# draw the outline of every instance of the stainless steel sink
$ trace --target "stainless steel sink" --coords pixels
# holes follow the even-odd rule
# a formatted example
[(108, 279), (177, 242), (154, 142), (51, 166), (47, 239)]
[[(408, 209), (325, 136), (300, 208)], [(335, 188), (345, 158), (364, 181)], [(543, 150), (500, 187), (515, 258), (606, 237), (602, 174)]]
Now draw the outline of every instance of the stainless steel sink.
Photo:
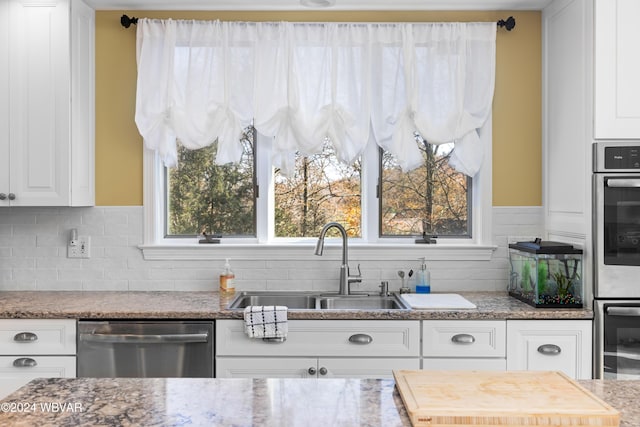
[(316, 300), (317, 303), (316, 307), (320, 309), (336, 309), (359, 310), (387, 310), (410, 309), (400, 299), (394, 296), (381, 296), (374, 295), (370, 296), (347, 296), (321, 297)]
[(285, 306), (291, 309), (316, 309), (316, 300), (317, 294), (286, 292), (279, 292), (275, 291), (271, 292), (250, 292), (246, 291), (238, 293), (229, 306), (230, 309), (242, 309), (248, 306), (255, 305), (274, 305)]
[(410, 308), (400, 299), (394, 295), (389, 296), (369, 295), (350, 295), (346, 296), (301, 292), (271, 291), (244, 291), (237, 294), (229, 305), (229, 309), (243, 309), (248, 306), (255, 305), (276, 305), (285, 306), (290, 309), (325, 310), (335, 310), (339, 309), (350, 310), (405, 310)]

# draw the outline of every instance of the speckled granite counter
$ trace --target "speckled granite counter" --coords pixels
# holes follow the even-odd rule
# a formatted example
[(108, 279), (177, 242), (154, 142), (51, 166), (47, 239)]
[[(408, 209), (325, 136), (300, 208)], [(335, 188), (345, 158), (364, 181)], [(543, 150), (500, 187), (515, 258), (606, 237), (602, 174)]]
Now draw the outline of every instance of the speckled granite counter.
[[(210, 426), (405, 426), (411, 425), (393, 380), (325, 379), (83, 379), (36, 379), (0, 402), (0, 425), (23, 426), (175, 426), (179, 425)], [(640, 398), (640, 381), (604, 381), (592, 380), (579, 383), (620, 411), (623, 427), (640, 426), (640, 411), (637, 404)]]
[[(0, 293), (0, 318), (50, 318), (106, 319), (203, 319), (242, 318), (242, 310), (227, 310), (231, 297), (220, 296), (217, 292), (135, 292), (131, 291), (119, 292), (107, 291), (103, 292), (47, 291), (5, 291)], [(460, 294), (476, 305), (478, 309), (466, 310), (289, 310), (289, 319), (487, 319), (591, 319), (594, 313), (589, 309), (536, 309), (503, 293), (493, 292), (461, 292)]]

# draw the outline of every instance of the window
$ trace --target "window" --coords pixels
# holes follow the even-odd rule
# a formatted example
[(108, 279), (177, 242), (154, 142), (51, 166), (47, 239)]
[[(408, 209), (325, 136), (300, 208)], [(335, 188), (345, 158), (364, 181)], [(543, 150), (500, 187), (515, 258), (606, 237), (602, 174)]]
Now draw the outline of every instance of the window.
[(289, 177), (283, 176), (278, 169), (274, 172), (275, 190), (275, 237), (317, 237), (325, 223), (335, 221), (343, 224), (349, 237), (361, 237), (361, 162), (351, 165), (342, 164), (336, 157), (330, 144), (325, 144), (323, 152), (312, 156), (296, 156), (296, 164), (293, 176)]
[(380, 237), (421, 235), (424, 231), (428, 236), (471, 238), (471, 199), (472, 179), (450, 168), (448, 161), (453, 148), (452, 144), (436, 145), (429, 144), (418, 136), (417, 139), (423, 159), (422, 166), (407, 172), (402, 171), (391, 154), (381, 150), (380, 183), (379, 187), (380, 209)]
[[(258, 234), (256, 216), (258, 183), (263, 188), (273, 188), (273, 201), (269, 217), (273, 219), (273, 233), (266, 239), (317, 237), (326, 222), (336, 221), (344, 225), (350, 237), (362, 238), (363, 222), (378, 222), (378, 232), (366, 240), (373, 241), (391, 238), (414, 238), (426, 234), (446, 238), (470, 239), (472, 235), (471, 197), (472, 179), (453, 170), (448, 163), (453, 145), (431, 145), (417, 135), (416, 140), (423, 157), (423, 166), (403, 173), (391, 154), (379, 148), (377, 162), (365, 162), (361, 159), (351, 165), (345, 165), (338, 160), (330, 144), (326, 143), (322, 152), (311, 156), (296, 155), (294, 172), (288, 177), (276, 169), (269, 174), (272, 182), (256, 183), (256, 155), (262, 151), (268, 154), (268, 143), (265, 150), (256, 149), (256, 131), (250, 127), (245, 132), (241, 141), (244, 149), (241, 163), (235, 164), (215, 165), (213, 161), (217, 144), (197, 150), (189, 150), (181, 146), (178, 151), (178, 164), (176, 168), (165, 168), (166, 188), (164, 223), (166, 238), (191, 238), (203, 232), (229, 238), (255, 238)], [(377, 184), (378, 209), (364, 216), (362, 207), (363, 188)], [(363, 181), (362, 169), (372, 170), (377, 178)]]
[[(260, 250), (311, 241), (327, 221), (343, 222), (353, 240), (366, 246), (403, 245), (415, 248), (414, 238), (425, 233), (442, 237), (446, 244), (489, 247), (491, 220), (491, 110), (495, 72), (495, 25), (491, 23), (432, 24), (254, 23), (143, 20), (138, 24), (152, 34), (176, 31), (177, 38), (142, 37), (139, 52), (136, 122), (145, 143), (145, 247), (193, 245), (202, 231), (223, 236), (224, 251), (233, 251), (230, 246), (253, 245)], [(410, 136), (413, 128), (435, 140), (455, 141), (456, 151), (447, 146), (434, 146)], [(219, 138), (219, 147), (195, 152), (177, 151), (172, 142), (176, 137), (190, 147), (202, 147)], [(315, 153), (324, 134), (337, 143), (312, 156), (294, 156), (293, 152)], [(243, 137), (244, 153), (237, 144), (241, 129), (253, 120), (256, 128)], [(354, 153), (362, 153), (353, 165), (342, 165), (336, 158), (354, 157)], [(210, 159), (217, 151), (219, 161), (240, 161), (235, 165), (214, 165)], [(474, 176), (471, 180), (451, 169), (450, 163)], [(422, 165), (406, 173), (398, 165), (413, 166)], [(167, 172), (160, 162), (179, 167)], [(401, 54), (396, 60), (385, 60), (389, 54)], [(272, 165), (289, 172), (286, 176)], [(288, 61), (274, 61), (275, 55)]]
[[(230, 187), (238, 190), (232, 198), (208, 193), (208, 205), (201, 200), (201, 212), (184, 220), (177, 212), (186, 208), (186, 202), (171, 202), (172, 195), (185, 193), (194, 201), (197, 191), (167, 186), (168, 177), (175, 173), (163, 166), (156, 152), (145, 149), (144, 165), (145, 183), (145, 231), (143, 249), (145, 259), (216, 259), (216, 248), (224, 250), (227, 257), (236, 250), (244, 256), (268, 257), (293, 259), (298, 255), (307, 256), (307, 252), (291, 248), (287, 245), (305, 242), (312, 245), (318, 233), (318, 227), (331, 220), (337, 220), (347, 227), (353, 243), (384, 245), (381, 254), (368, 256), (402, 259), (423, 256), (428, 246), (429, 254), (451, 244), (460, 249), (443, 249), (439, 259), (489, 260), (493, 250), (489, 239), (491, 235), (491, 125), (480, 133), (485, 157), (481, 171), (472, 180), (454, 172), (446, 165), (451, 147), (424, 145), (424, 150), (432, 149), (433, 161), (440, 164), (440, 171), (435, 171), (434, 183), (450, 179), (451, 185), (467, 189), (464, 197), (452, 200), (445, 198), (435, 190), (432, 226), (424, 231), (439, 236), (438, 245), (418, 245), (413, 240), (423, 232), (422, 218), (428, 210), (424, 205), (427, 185), (424, 178), (415, 179), (426, 172), (420, 169), (400, 174), (392, 158), (373, 143), (369, 145), (360, 160), (353, 165), (338, 163), (329, 145), (322, 154), (305, 158), (298, 155), (295, 174), (287, 178), (270, 166), (270, 139), (255, 133), (246, 133), (245, 154), (241, 165), (207, 166), (225, 173), (245, 173), (241, 184)], [(212, 245), (214, 252), (204, 250), (195, 236), (204, 229), (224, 235), (221, 245)], [(416, 202), (415, 207), (408, 203), (402, 210), (394, 193), (411, 183), (415, 198), (406, 195), (405, 200)], [(233, 219), (226, 224), (199, 219), (209, 215), (216, 203), (223, 217)], [(211, 160), (215, 145), (200, 152), (181, 151), (180, 161), (184, 162), (182, 155)], [(184, 164), (178, 170), (193, 183), (201, 181)], [(448, 211), (448, 216), (439, 216), (441, 211)], [(242, 223), (242, 227), (233, 227), (233, 223)], [(236, 217), (230, 214), (235, 205)], [(246, 244), (256, 248), (248, 251)], [(305, 186), (305, 168), (307, 172), (307, 182)]]
[(178, 160), (176, 168), (165, 168), (166, 183), (165, 212), (165, 236), (170, 238), (183, 237), (192, 237), (201, 233), (240, 237), (256, 237), (256, 191), (254, 130), (250, 128), (245, 131), (242, 138), (243, 154), (240, 162), (221, 165), (214, 164), (216, 144), (196, 150), (188, 150), (180, 144), (178, 148)]

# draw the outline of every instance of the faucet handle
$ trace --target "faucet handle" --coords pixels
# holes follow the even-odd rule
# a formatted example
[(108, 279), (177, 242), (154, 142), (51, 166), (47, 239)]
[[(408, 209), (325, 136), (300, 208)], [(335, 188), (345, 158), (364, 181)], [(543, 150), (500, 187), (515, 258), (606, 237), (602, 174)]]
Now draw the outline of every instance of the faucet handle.
[(360, 264), (359, 262), (357, 266), (358, 274), (356, 275), (351, 275), (350, 271), (350, 267), (347, 266), (348, 274), (349, 277), (354, 277), (358, 278), (362, 277), (360, 266)]

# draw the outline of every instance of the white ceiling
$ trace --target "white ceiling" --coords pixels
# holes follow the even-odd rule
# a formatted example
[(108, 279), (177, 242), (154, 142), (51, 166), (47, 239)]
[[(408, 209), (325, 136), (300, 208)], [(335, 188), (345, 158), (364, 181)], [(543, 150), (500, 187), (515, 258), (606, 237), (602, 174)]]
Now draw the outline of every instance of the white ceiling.
[(327, 8), (311, 9), (300, 5), (300, 0), (160, 0), (85, 0), (89, 5), (98, 10), (277, 10), (334, 10), (338, 11), (355, 10), (541, 10), (553, 0), (337, 0), (335, 5)]

